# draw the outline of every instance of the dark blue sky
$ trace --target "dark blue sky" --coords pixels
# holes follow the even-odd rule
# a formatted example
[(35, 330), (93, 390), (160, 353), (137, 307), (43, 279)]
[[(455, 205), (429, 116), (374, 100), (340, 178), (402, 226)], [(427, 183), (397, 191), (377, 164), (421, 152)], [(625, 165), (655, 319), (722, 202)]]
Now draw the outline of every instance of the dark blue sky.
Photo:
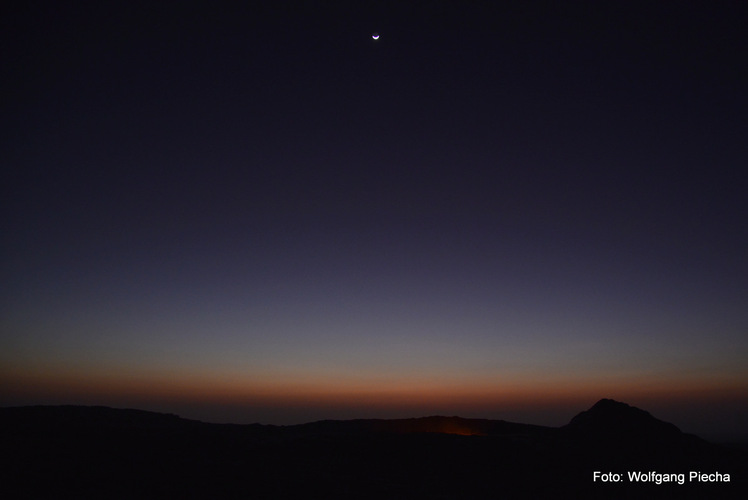
[[(502, 418), (510, 409), (544, 424), (572, 406), (608, 396), (660, 408), (702, 430), (745, 417), (748, 344), (747, 124), (746, 7), (739, 2), (519, 2), (508, 6), (490, 2), (253, 3), (245, 7), (213, 2), (124, 2), (72, 6), (42, 2), (13, 7), (4, 17), (4, 151), (2, 353), (2, 403), (69, 401), (167, 409), (181, 405), (196, 415), (229, 420), (305, 421), (314, 418), (442, 412)], [(697, 409), (714, 404), (729, 410), (699, 421)]]

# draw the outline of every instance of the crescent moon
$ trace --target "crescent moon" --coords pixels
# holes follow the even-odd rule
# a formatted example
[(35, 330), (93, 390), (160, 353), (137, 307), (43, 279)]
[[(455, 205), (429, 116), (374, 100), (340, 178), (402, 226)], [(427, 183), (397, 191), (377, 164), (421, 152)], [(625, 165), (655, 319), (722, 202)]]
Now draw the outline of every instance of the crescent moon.
[(372, 39), (377, 40), (379, 39), (380, 35), (377, 33), (373, 33), (372, 35)]

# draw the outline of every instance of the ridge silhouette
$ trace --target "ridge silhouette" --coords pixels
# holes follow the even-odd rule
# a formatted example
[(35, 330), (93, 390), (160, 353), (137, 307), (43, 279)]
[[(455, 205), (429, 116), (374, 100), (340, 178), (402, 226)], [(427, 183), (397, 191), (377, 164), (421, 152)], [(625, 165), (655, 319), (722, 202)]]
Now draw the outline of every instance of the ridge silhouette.
[(567, 429), (599, 435), (608, 434), (631, 436), (654, 435), (663, 435), (674, 436), (682, 433), (675, 425), (655, 418), (650, 413), (627, 404), (609, 399), (602, 399), (589, 409), (578, 414), (565, 426)]
[[(254, 498), (559, 498), (644, 498), (745, 498), (748, 459), (745, 452), (720, 447), (680, 431), (675, 425), (656, 419), (646, 411), (606, 398), (573, 417), (566, 426), (550, 427), (495, 420), (440, 416), (403, 419), (327, 420), (287, 426), (264, 425), (211, 424), (153, 412), (96, 407), (62, 406), (0, 408), (0, 490), (5, 498)], [(677, 472), (700, 471), (730, 473), (732, 482), (667, 485), (592, 482), (592, 471), (627, 471)]]

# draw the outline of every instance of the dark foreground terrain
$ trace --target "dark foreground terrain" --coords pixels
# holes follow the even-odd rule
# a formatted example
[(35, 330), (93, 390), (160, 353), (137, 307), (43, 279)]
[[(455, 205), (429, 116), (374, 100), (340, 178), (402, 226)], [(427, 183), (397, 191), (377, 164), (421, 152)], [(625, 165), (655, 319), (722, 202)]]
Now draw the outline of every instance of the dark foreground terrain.
[[(334, 498), (365, 499), (638, 498), (748, 498), (748, 461), (744, 451), (716, 446), (680, 432), (676, 426), (656, 419), (646, 412), (611, 400), (602, 400), (559, 429), (500, 421), (439, 417), (398, 420), (325, 421), (293, 426), (237, 425), (209, 424), (168, 415), (134, 410), (71, 406), (0, 408), (0, 498)], [(683, 484), (661, 482), (656, 474), (684, 474)], [(620, 474), (620, 482), (594, 480), (595, 471)], [(655, 473), (647, 483), (630, 480), (629, 473)], [(689, 479), (690, 471), (712, 474), (703, 479), (723, 479), (707, 482)]]

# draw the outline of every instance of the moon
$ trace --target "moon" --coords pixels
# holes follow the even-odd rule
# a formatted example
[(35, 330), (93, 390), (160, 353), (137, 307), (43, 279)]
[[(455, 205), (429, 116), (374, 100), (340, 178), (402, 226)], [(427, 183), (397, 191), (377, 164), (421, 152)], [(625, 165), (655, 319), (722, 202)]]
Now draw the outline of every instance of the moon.
[(377, 40), (380, 38), (380, 35), (376, 32), (371, 35), (372, 39)]

